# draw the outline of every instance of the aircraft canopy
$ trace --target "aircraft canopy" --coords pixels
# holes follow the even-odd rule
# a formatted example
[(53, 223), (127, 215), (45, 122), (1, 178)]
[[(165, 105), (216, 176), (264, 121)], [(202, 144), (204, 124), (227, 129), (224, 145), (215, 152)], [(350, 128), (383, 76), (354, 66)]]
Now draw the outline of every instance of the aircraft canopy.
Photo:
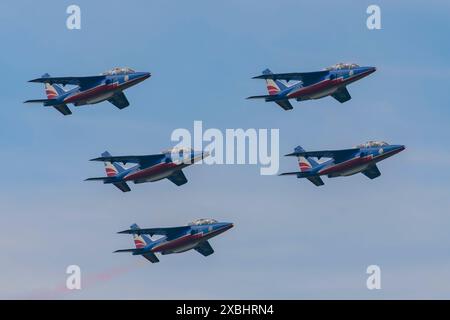
[(101, 74), (104, 75), (120, 75), (134, 73), (136, 72), (132, 69), (127, 67), (116, 67)]
[(331, 66), (325, 69), (328, 70), (335, 70), (350, 69), (354, 69), (360, 67), (358, 64), (352, 63), (338, 63), (336, 64)]
[(389, 145), (388, 143), (381, 141), (368, 141), (368, 142), (355, 146), (358, 148), (368, 148), (381, 147)]
[(205, 219), (198, 219), (188, 224), (191, 226), (208, 225), (217, 223), (218, 222), (214, 219), (207, 218)]
[(176, 153), (181, 153), (179, 152), (187, 153), (191, 153), (192, 149), (187, 147), (175, 147), (167, 149), (161, 151), (161, 153), (165, 154)]

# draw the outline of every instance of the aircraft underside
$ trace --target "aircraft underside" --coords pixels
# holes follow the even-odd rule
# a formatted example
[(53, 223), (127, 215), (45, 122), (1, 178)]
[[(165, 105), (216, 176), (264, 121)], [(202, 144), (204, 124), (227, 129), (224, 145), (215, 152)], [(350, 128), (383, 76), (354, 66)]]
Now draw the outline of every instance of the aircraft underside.
[(329, 179), (330, 178), (342, 176), (349, 176), (360, 173), (368, 168), (371, 164), (369, 163), (370, 164), (361, 165), (348, 169), (328, 174)]
[(85, 100), (81, 100), (74, 103), (75, 106), (82, 106), (91, 104), (95, 104), (106, 101), (112, 97), (115, 93), (116, 92), (109, 92)]
[(304, 93), (300, 91), (297, 97), (295, 94), (289, 99), (295, 99), (298, 101), (313, 100), (323, 98), (327, 96), (331, 95), (336, 92), (339, 88), (341, 86), (337, 86), (335, 85), (324, 89), (320, 89), (316, 91), (305, 93)]
[(136, 184), (159, 181), (167, 178), (171, 176), (177, 169), (171, 169), (166, 171), (155, 174), (153, 174), (146, 176), (141, 177), (137, 179), (125, 179), (129, 181), (131, 180)]
[(174, 248), (169, 250), (161, 251), (162, 256), (163, 255), (175, 253), (180, 253), (188, 251), (195, 248), (199, 243), (201, 241), (196, 241), (191, 243), (190, 243)]

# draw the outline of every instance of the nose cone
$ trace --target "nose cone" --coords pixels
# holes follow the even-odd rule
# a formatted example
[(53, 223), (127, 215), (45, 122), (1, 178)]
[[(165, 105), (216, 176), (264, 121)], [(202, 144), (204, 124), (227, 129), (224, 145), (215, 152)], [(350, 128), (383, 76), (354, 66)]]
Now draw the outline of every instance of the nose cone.
[(225, 222), (226, 223), (221, 223), (219, 227), (222, 232), (223, 232), (232, 228), (233, 226), (234, 228), (234, 224), (233, 223)]
[(144, 80), (148, 79), (151, 75), (151, 73), (147, 72), (137, 72), (133, 74), (131, 78), (132, 79), (138, 82), (144, 81)]
[(377, 70), (376, 67), (375, 67), (367, 66), (369, 67), (364, 67), (360, 68), (360, 73), (365, 76), (367, 76), (373, 73)]
[(139, 72), (138, 74), (139, 78), (141, 78), (143, 80), (147, 79), (151, 77), (151, 73), (149, 72)]
[(406, 147), (403, 145), (391, 145), (386, 149), (388, 150), (385, 150), (388, 154), (390, 156), (394, 155), (404, 150), (405, 150)]

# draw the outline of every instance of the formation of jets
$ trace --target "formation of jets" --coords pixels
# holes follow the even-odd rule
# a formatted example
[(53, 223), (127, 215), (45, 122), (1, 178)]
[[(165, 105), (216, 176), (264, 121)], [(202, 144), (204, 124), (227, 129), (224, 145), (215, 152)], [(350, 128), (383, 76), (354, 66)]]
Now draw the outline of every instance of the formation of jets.
[[(115, 68), (100, 75), (76, 77), (51, 77), (47, 74), (29, 82), (45, 84), (46, 99), (28, 100), (24, 103), (40, 103), (47, 107), (53, 107), (64, 115), (73, 114), (67, 105), (82, 106), (107, 101), (120, 109), (128, 107), (129, 103), (123, 91), (145, 80), (152, 75), (148, 72), (137, 72), (129, 68)], [(265, 79), (269, 95), (251, 96), (247, 99), (263, 99), (267, 102), (274, 102), (285, 110), (294, 109), (289, 100), (305, 101), (330, 96), (342, 103), (352, 99), (346, 86), (369, 75), (376, 71), (375, 67), (361, 67), (356, 64), (340, 63), (320, 71), (273, 74), (268, 68), (253, 79)], [(208, 152), (201, 150), (193, 150), (185, 148), (171, 148), (160, 153), (147, 155), (112, 156), (107, 150), (100, 157), (90, 160), (104, 162), (106, 176), (85, 179), (89, 181), (100, 181), (106, 184), (112, 184), (123, 192), (131, 191), (128, 182), (139, 184), (167, 179), (179, 187), (189, 182), (181, 170), (209, 156)], [(405, 145), (391, 145), (385, 142), (370, 141), (352, 148), (337, 150), (306, 151), (300, 146), (296, 147), (293, 152), (285, 156), (297, 156), (300, 171), (283, 173), (279, 175), (291, 175), (307, 179), (317, 186), (324, 186), (323, 175), (329, 178), (354, 175), (360, 172), (372, 180), (381, 175), (377, 163), (404, 150)], [(232, 228), (234, 223), (217, 222), (213, 219), (199, 219), (185, 226), (141, 229), (135, 223), (129, 229), (118, 233), (133, 235), (135, 248), (115, 251), (126, 252), (142, 256), (153, 263), (159, 262), (156, 252), (163, 255), (183, 252), (193, 249), (207, 257), (214, 252), (208, 240)], [(74, 86), (70, 89), (65, 89), (66, 85)], [(151, 238), (158, 235), (157, 239)]]

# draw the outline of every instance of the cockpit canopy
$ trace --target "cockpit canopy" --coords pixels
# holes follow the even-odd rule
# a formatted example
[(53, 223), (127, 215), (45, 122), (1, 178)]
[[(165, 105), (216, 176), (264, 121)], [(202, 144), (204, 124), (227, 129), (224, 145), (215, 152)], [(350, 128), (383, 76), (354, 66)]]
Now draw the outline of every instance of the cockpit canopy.
[(372, 148), (381, 147), (389, 145), (388, 143), (381, 141), (369, 141), (363, 144), (357, 145), (356, 148)]
[(132, 69), (127, 67), (116, 67), (101, 74), (104, 75), (123, 75), (133, 73), (135, 73), (135, 70)]
[(335, 70), (350, 69), (354, 69), (360, 67), (358, 64), (352, 63), (338, 63), (336, 64), (331, 66), (325, 69), (330, 71)]
[(188, 224), (191, 226), (195, 226), (206, 225), (214, 224), (218, 222), (214, 219), (207, 218), (205, 219), (198, 219)]
[(188, 147), (175, 147), (167, 149), (161, 151), (161, 153), (165, 154), (178, 153), (190, 154), (192, 151), (192, 149)]

